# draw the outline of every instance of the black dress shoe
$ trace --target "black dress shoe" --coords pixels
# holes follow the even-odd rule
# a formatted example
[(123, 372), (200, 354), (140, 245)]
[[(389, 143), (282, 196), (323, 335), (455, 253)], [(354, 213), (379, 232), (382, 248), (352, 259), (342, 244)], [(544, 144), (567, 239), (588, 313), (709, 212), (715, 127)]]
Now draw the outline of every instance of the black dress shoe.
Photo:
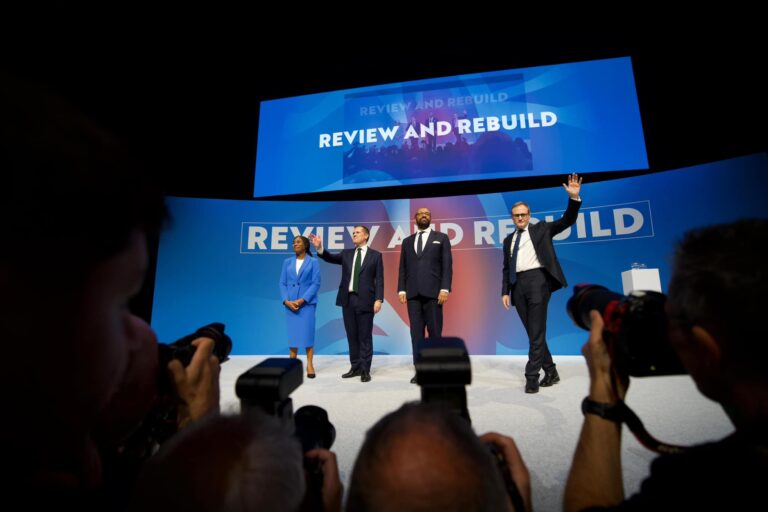
[(539, 386), (538, 377), (526, 377), (525, 393), (529, 393), (530, 394), (539, 392)]
[(371, 381), (371, 377), (369, 372), (367, 371), (362, 371), (361, 374), (361, 381), (363, 382), (367, 382)]
[(416, 384), (417, 382), (417, 378), (415, 375), (411, 378), (410, 383), (412, 384)]
[(342, 378), (350, 378), (354, 377), (359, 376), (361, 375), (361, 371), (357, 369), (351, 369), (346, 373), (341, 375)]
[(559, 375), (556, 369), (552, 369), (551, 371), (545, 373), (544, 378), (540, 381), (539, 385), (542, 387), (548, 387), (560, 381)]

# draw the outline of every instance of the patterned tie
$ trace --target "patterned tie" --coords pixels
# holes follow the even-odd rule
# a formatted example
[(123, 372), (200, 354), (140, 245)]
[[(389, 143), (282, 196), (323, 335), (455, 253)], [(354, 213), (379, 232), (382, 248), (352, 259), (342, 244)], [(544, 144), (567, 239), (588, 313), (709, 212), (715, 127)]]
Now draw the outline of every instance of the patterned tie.
[(520, 241), (522, 235), (525, 230), (519, 228), (517, 231), (518, 234), (515, 240), (510, 260), (510, 268), (509, 281), (510, 285), (514, 285), (517, 279), (516, 274), (516, 264)]
[(418, 236), (417, 243), (417, 250), (416, 252), (417, 256), (421, 256), (421, 255), (423, 251), (423, 237), (424, 231), (420, 231)]
[(359, 288), (359, 277), (361, 268), (362, 252), (362, 248), (358, 247), (355, 259), (353, 273), (353, 278), (352, 291), (357, 293)]

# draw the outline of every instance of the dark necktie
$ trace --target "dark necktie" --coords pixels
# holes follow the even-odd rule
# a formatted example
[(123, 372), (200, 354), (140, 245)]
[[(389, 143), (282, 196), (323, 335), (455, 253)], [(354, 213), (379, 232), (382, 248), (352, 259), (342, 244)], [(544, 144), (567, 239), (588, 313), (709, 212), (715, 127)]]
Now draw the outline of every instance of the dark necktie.
[(515, 233), (517, 233), (512, 252), (510, 260), (510, 268), (509, 281), (510, 285), (514, 284), (517, 280), (516, 273), (516, 263), (519, 249), (520, 241), (522, 234), (526, 230), (520, 229)]
[(355, 259), (353, 272), (353, 276), (352, 291), (357, 293), (359, 288), (359, 277), (361, 268), (362, 252), (362, 248), (358, 247)]
[(421, 256), (421, 255), (423, 251), (423, 237), (424, 231), (420, 231), (418, 236), (417, 243), (417, 248), (416, 252), (417, 256)]

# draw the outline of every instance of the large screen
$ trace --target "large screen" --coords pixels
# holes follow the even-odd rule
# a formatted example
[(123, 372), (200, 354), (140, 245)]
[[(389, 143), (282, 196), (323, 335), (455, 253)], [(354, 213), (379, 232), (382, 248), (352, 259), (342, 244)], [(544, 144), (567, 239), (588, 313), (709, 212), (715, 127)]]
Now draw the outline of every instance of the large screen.
[(388, 186), (568, 173), (644, 169), (648, 164), (631, 63), (629, 57), (440, 78), (338, 91), (262, 102), (260, 110), (254, 196), (263, 197)]
[[(171, 341), (210, 322), (223, 321), (234, 342), (233, 354), (287, 354), (288, 337), (278, 285), (283, 261), (292, 255), (291, 242), (295, 235), (314, 233), (322, 238), (325, 247), (333, 252), (352, 247), (350, 232), (359, 222), (370, 228), (370, 246), (384, 254), (384, 305), (374, 321), (374, 351), (386, 354), (411, 354), (407, 308), (398, 301), (397, 284), (400, 249), (403, 238), (414, 231), (413, 213), (421, 206), (431, 209), (434, 227), (450, 236), (453, 255), (453, 286), (444, 310), (444, 335), (464, 337), (471, 354), (528, 354), (528, 339), (517, 314), (501, 307), (502, 241), (514, 228), (509, 209), (517, 200), (531, 205), (533, 222), (560, 218), (567, 204), (567, 195), (560, 186), (546, 189), (428, 199), (342, 202), (308, 202), (242, 201), (175, 198), (168, 200), (173, 222), (161, 238), (157, 266), (152, 323), (162, 341)], [(638, 262), (659, 270), (661, 284), (668, 283), (670, 256), (675, 243), (687, 229), (747, 217), (765, 217), (764, 184), (768, 176), (768, 160), (764, 154), (651, 175), (594, 183), (586, 175), (581, 194), (583, 202), (577, 222), (553, 240), (568, 284), (591, 282), (622, 292), (622, 273)], [(340, 280), (340, 267), (320, 261), (322, 283), (318, 298), (315, 349), (317, 354), (343, 354), (348, 350), (341, 309), (334, 304)], [(579, 354), (587, 335), (569, 320), (564, 305), (573, 292), (571, 288), (552, 294), (546, 331), (552, 354)]]

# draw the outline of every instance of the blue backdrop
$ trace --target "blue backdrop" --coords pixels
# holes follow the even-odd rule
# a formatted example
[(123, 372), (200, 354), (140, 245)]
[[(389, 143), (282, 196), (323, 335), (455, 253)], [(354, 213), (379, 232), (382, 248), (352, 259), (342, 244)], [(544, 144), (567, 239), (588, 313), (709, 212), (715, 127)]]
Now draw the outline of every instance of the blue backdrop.
[[(454, 286), (445, 310), (445, 335), (463, 336), (472, 354), (527, 354), (527, 339), (515, 311), (505, 311), (501, 304), (501, 241), (512, 228), (509, 207), (519, 199), (530, 203), (535, 221), (560, 217), (568, 198), (562, 188), (428, 199), (334, 203), (316, 202), (233, 201), (171, 198), (169, 202), (173, 222), (160, 239), (152, 322), (162, 341), (169, 342), (211, 321), (223, 321), (234, 342), (234, 354), (286, 354), (287, 340), (278, 288), (282, 260), (292, 254), (290, 246), (294, 234), (317, 233), (331, 251), (352, 246), (349, 232), (357, 222), (371, 228), (371, 246), (385, 254), (385, 305), (375, 319), (374, 348), (378, 353), (407, 354), (411, 352), (406, 309), (397, 302), (397, 270), (401, 239), (413, 230), (413, 212), (422, 205), (431, 209), (436, 229), (450, 234), (454, 258)], [(669, 279), (669, 259), (674, 243), (690, 228), (748, 217), (766, 217), (764, 194), (768, 168), (765, 153), (674, 171), (593, 184), (587, 174), (582, 189), (583, 204), (577, 224), (556, 238), (556, 250), (570, 285), (585, 282), (598, 283), (620, 292), (622, 287), (620, 274), (637, 261), (659, 270), (664, 288)], [(341, 268), (321, 262), (322, 284), (317, 311), (317, 354), (336, 354), (348, 351), (339, 307), (334, 306)], [(571, 288), (554, 293), (549, 309), (548, 338), (554, 354), (578, 354), (587, 334), (575, 327), (565, 313), (565, 303), (572, 293)]]
[(457, 76), (339, 91), (261, 102), (254, 196), (261, 197), (367, 187), (565, 173), (575, 169), (582, 172), (647, 168), (647, 159), (630, 58), (621, 58)]

